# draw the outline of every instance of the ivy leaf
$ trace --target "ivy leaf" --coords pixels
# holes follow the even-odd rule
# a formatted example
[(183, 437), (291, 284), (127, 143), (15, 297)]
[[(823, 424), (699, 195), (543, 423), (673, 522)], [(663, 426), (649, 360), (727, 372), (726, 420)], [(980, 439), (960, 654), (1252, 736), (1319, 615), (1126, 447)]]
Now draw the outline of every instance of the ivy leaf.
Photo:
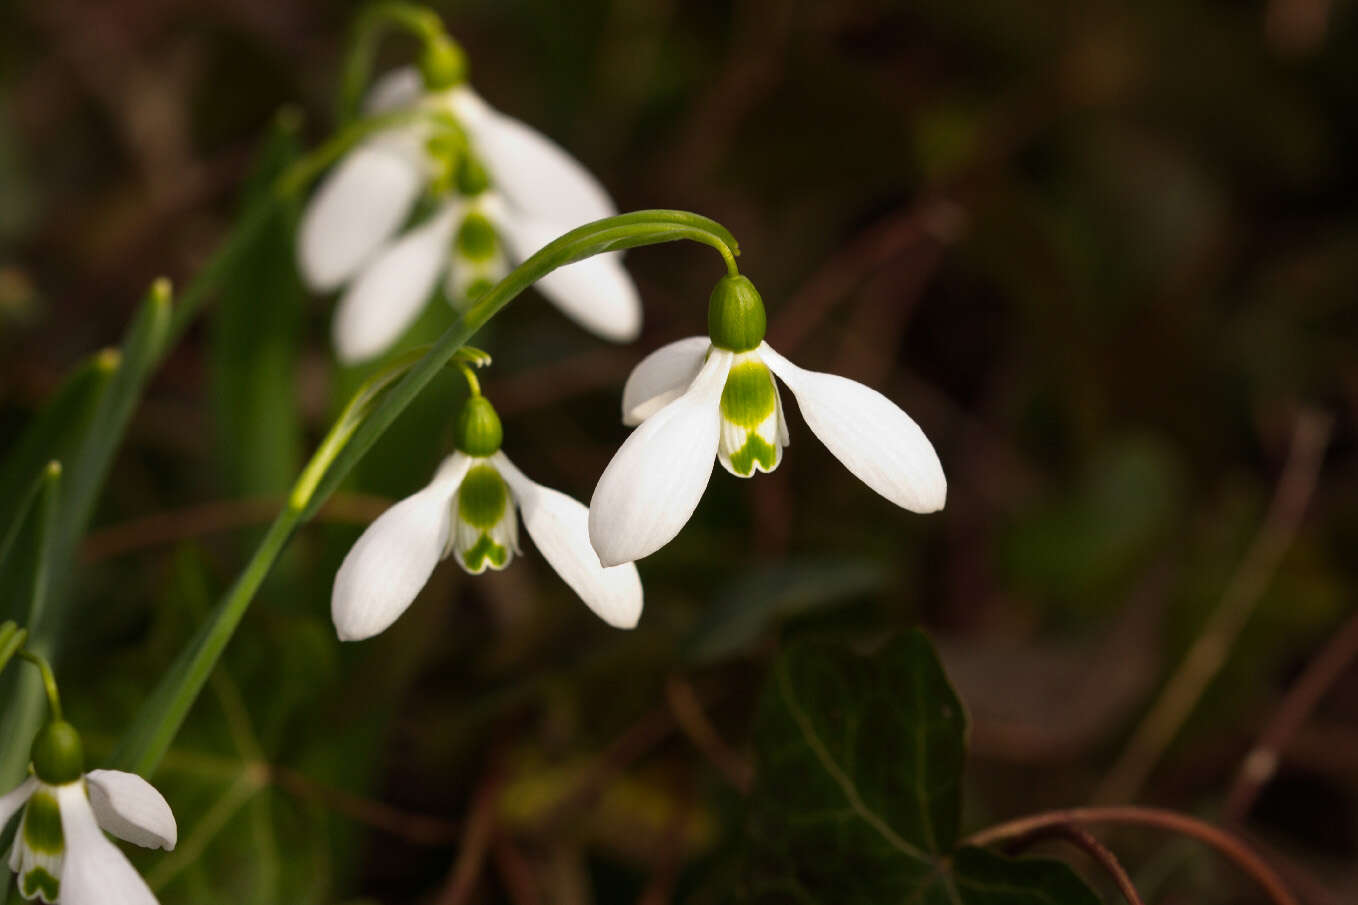
[(1040, 859), (1009, 859), (975, 847), (957, 848), (967, 717), (925, 634), (913, 631), (866, 659), (840, 647), (814, 642), (792, 647), (779, 658), (762, 701), (754, 730), (760, 777), (751, 804), (749, 847), (742, 891), (746, 901), (883, 905), (1098, 905), (1099, 899), (1064, 863)]

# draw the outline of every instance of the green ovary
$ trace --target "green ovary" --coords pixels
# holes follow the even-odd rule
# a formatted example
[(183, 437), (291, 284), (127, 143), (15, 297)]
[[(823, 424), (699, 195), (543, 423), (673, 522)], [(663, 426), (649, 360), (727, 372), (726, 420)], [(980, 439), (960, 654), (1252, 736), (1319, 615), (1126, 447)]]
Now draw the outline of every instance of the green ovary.
[(474, 573), (482, 571), (488, 563), (492, 568), (501, 568), (507, 563), (507, 551), (505, 547), (496, 543), (488, 534), (482, 533), (472, 547), (463, 553), (463, 560), (467, 568)]
[[(776, 405), (776, 392), (772, 375), (766, 366), (759, 360), (739, 361), (732, 366), (725, 384), (720, 402), (722, 414), (727, 421), (750, 430), (755, 429), (774, 413)], [(770, 449), (769, 444), (764, 444), (765, 449)]]
[(64, 838), (59, 807), (58, 803), (54, 797), (43, 792), (35, 792), (28, 802), (23, 825), (24, 841), (32, 851), (47, 855), (61, 855), (64, 849)]
[(22, 876), (21, 891), (25, 898), (33, 899), (41, 894), (46, 902), (58, 902), (59, 894), (59, 880), (42, 867), (35, 867)]
[(742, 448), (729, 456), (732, 468), (742, 476), (751, 476), (757, 462), (765, 472), (772, 471), (778, 463), (778, 449), (752, 431), (747, 436), (746, 442)]
[(497, 525), (505, 513), (508, 500), (508, 492), (505, 484), (495, 467), (483, 464), (471, 467), (461, 485), (458, 497), (458, 515), (463, 522), (485, 532)]

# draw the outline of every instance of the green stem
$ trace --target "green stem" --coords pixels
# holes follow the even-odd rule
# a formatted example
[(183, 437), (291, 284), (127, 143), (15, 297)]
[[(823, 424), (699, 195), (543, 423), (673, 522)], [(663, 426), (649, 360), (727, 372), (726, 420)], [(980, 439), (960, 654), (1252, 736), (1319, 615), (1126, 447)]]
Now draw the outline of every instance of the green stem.
[(9, 620), (0, 625), (0, 672), (2, 672), (9, 661), (19, 649), (23, 647), (28, 634), (26, 629), (20, 629), (13, 621)]
[(373, 67), (378, 46), (388, 29), (399, 27), (425, 42), (443, 36), (443, 25), (436, 13), (424, 7), (404, 2), (380, 2), (367, 7), (355, 23), (353, 36), (342, 74), (339, 119), (340, 123), (348, 123), (357, 117), (363, 94)]
[(32, 664), (39, 670), (48, 702), (51, 720), (57, 722), (64, 721), (58, 686), (52, 669), (47, 659), (38, 653), (26, 649), (19, 652), (19, 656)]
[(717, 249), (731, 263), (735, 253), (729, 232), (713, 221), (695, 214), (661, 210), (625, 214), (584, 225), (554, 240), (522, 263), (464, 313), (417, 361), (401, 360), (368, 381), (346, 407), (297, 480), (286, 508), (279, 513), (237, 580), (148, 699), (112, 757), (112, 766), (149, 776), (162, 758), (268, 573), (296, 528), (310, 519), (361, 458), (442, 368), (460, 360), (480, 360), (485, 354), (464, 347), (474, 332), (536, 281), (559, 267), (604, 252), (681, 240), (697, 241)]

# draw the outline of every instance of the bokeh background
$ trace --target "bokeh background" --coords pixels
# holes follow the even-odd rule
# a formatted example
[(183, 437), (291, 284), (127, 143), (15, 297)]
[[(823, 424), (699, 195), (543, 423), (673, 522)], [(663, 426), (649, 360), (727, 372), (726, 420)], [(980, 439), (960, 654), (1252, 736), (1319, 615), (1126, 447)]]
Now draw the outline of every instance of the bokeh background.
[[(1231, 802), (1234, 774), (1289, 690), (1353, 614), (1358, 567), (1358, 8), (1346, 0), (1153, 0), (1136, 4), (971, 0), (710, 3), (667, 0), (488, 1), (437, 6), (470, 55), (474, 86), (493, 103), (555, 137), (597, 172), (623, 207), (697, 210), (729, 225), (770, 310), (769, 341), (795, 361), (874, 384), (912, 413), (935, 443), (951, 479), (948, 508), (928, 518), (898, 511), (850, 477), (791, 413), (792, 447), (778, 472), (743, 483), (719, 470), (695, 518), (673, 544), (641, 564), (648, 605), (638, 630), (619, 634), (595, 620), (531, 550), (505, 574), (469, 578), (446, 564), (408, 615), (376, 641), (339, 646), (328, 621), (329, 580), (363, 523), (422, 484), (444, 451), (461, 392), (455, 375), (435, 385), (379, 446), (274, 573), (158, 776), (184, 828), (176, 854), (139, 859), (164, 903), (659, 903), (704, 895), (739, 842), (751, 715), (772, 655), (787, 638), (823, 634), (868, 646), (916, 624), (934, 635), (973, 720), (965, 825), (1100, 799), (1158, 804), (1229, 822), (1262, 846), (1312, 905), (1358, 900), (1358, 668), (1342, 668), (1251, 803)], [(329, 134), (353, 5), (305, 0), (10, 0), (0, 12), (0, 435), (10, 444), (72, 366), (116, 339), (152, 277), (189, 278), (228, 228), (281, 109), (312, 145)], [(359, 375), (338, 370), (327, 345), (331, 301), (301, 293), (285, 231), (171, 354), (134, 419), (79, 564), (80, 606), (63, 661), (64, 696), (96, 755), (110, 750), (118, 731), (241, 563), (298, 467)], [(496, 356), (483, 384), (505, 419), (505, 450), (533, 477), (584, 499), (625, 433), (616, 412), (628, 369), (655, 345), (700, 332), (719, 263), (705, 248), (665, 246), (628, 255), (647, 306), (645, 336), (631, 348), (601, 345), (530, 293), (477, 341)], [(1251, 888), (1201, 849), (1140, 830), (1110, 836), (1150, 903), (1245, 903)], [(1221, 606), (1251, 617), (1220, 649), (1224, 664), (1175, 737), (1128, 773), (1135, 728)], [(435, 336), (452, 316), (435, 305), (408, 341)], [(412, 45), (385, 43), (383, 66), (408, 61)]]

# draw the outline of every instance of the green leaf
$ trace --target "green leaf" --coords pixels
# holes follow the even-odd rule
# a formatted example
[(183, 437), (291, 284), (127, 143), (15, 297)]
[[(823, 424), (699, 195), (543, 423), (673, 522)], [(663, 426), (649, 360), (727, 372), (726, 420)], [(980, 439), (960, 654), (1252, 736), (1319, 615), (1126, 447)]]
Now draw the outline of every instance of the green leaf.
[(231, 492), (238, 495), (280, 493), (286, 490), (301, 461), (302, 435), (294, 395), (298, 340), (304, 296), (292, 253), (298, 204), (294, 198), (268, 204), (277, 177), (301, 156), (296, 116), (282, 115), (263, 149), (244, 205), (247, 212), (257, 206), (269, 212), (267, 221), (240, 247), (236, 264), (223, 278), (218, 306), (212, 322), (212, 372), (220, 464)]
[(22, 515), (32, 495), (27, 492), (48, 461), (67, 460), (82, 443), (98, 404), (118, 368), (119, 356), (116, 350), (105, 350), (91, 357), (66, 379), (53, 398), (31, 422), (19, 440), (7, 454), (0, 469), (0, 526), (0, 534), (8, 534)]
[(840, 647), (816, 642), (793, 646), (779, 658), (761, 703), (755, 729), (759, 779), (751, 803), (749, 851), (742, 892), (745, 901), (777, 902), (947, 905), (1097, 905), (1099, 900), (1069, 868), (1058, 862), (1035, 859), (1008, 859), (973, 847), (956, 850), (967, 723), (965, 713), (927, 637), (918, 630), (896, 640), (868, 659)]

